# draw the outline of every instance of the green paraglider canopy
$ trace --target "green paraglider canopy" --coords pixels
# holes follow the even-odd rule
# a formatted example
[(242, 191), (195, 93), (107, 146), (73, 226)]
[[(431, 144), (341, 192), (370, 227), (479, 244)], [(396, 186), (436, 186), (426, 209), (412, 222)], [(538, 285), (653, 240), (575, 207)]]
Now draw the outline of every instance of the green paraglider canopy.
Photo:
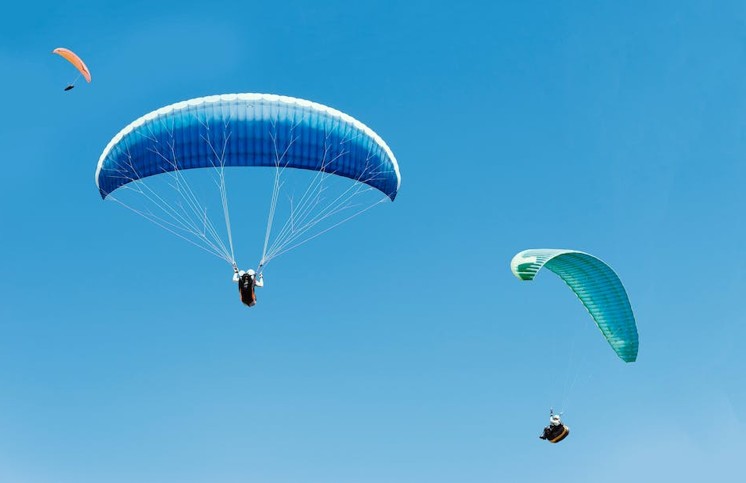
[(591, 255), (579, 251), (558, 249), (530, 249), (519, 253), (511, 260), (511, 269), (515, 276), (524, 281), (533, 280), (539, 270), (544, 267), (557, 274), (572, 289), (589, 312), (606, 339), (618, 356), (626, 362), (635, 362), (638, 351), (638, 334), (634, 315), (625, 289), (618, 276), (606, 263)]

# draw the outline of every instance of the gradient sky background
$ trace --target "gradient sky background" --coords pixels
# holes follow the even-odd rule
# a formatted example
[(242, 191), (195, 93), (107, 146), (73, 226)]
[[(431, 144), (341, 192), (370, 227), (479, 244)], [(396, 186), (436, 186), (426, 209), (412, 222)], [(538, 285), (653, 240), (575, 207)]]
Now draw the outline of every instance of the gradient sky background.
[[(746, 4), (696, 1), (432, 2), (402, 2), (98, 2), (93, 6), (62, 2), (13, 2), (0, 15), (2, 183), (0, 198), (0, 481), (29, 483), (144, 482), (533, 482), (550, 476), (554, 482), (742, 481), (746, 401), (743, 296), (746, 291), (743, 218), (746, 141)], [(254, 310), (240, 305), (228, 266), (98, 196), (93, 177), (97, 158), (112, 136), (128, 123), (155, 108), (192, 97), (229, 92), (268, 92), (310, 99), (352, 114), (385, 138), (401, 163), (402, 185), (399, 197), (273, 263)], [(613, 265), (627, 286), (640, 331), (639, 362), (625, 365), (614, 355), (574, 295), (549, 271), (530, 284), (516, 281), (508, 263), (519, 249), (560, 246), (589, 251)], [(573, 435), (558, 446), (538, 441), (550, 405), (563, 406)], [(85, 57), (94, 82), (64, 93), (72, 68), (50, 51), (63, 45)]]

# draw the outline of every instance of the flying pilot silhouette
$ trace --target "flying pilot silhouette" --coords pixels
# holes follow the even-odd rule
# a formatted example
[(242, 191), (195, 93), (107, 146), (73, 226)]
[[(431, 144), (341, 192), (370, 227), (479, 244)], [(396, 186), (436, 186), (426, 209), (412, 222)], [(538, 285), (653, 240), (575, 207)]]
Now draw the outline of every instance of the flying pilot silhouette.
[(254, 270), (250, 269), (246, 271), (240, 270), (234, 264), (234, 272), (233, 281), (237, 282), (241, 300), (244, 304), (250, 307), (254, 306), (257, 302), (255, 291), (255, 287), (263, 287), (264, 283), (262, 273), (256, 274)]
[(551, 443), (557, 443), (566, 438), (569, 434), (569, 428), (563, 424), (559, 415), (553, 413), (553, 410), (550, 410), (550, 425), (544, 428), (543, 433), (540, 437), (540, 439), (547, 440)]

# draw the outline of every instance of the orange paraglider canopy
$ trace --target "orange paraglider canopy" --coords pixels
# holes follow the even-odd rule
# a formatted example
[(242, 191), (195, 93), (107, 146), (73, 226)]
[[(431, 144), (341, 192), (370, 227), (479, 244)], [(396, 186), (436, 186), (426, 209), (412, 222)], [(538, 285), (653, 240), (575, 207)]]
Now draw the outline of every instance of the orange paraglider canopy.
[(53, 53), (61, 56), (67, 60), (77, 68), (89, 84), (91, 81), (91, 76), (90, 72), (85, 64), (80, 57), (70, 50), (65, 48), (57, 48), (53, 50)]

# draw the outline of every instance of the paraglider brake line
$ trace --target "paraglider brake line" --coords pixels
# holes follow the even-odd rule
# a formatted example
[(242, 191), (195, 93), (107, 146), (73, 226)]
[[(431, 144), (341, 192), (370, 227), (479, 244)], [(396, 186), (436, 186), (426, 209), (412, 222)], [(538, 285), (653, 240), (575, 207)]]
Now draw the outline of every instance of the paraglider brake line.
[(64, 89), (64, 91), (68, 91), (72, 90), (75, 86), (76, 82), (78, 81), (81, 76), (81, 74), (77, 74), (79, 75), (70, 83)]

